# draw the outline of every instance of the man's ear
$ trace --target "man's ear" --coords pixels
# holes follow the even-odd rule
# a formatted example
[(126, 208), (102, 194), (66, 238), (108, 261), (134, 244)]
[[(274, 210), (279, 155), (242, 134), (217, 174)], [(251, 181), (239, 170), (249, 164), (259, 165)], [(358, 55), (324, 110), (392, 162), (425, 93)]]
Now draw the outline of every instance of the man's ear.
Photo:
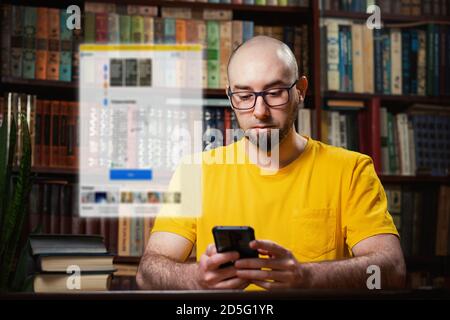
[(303, 101), (305, 98), (308, 86), (308, 81), (306, 77), (305, 76), (301, 76), (297, 83), (297, 88), (301, 97)]

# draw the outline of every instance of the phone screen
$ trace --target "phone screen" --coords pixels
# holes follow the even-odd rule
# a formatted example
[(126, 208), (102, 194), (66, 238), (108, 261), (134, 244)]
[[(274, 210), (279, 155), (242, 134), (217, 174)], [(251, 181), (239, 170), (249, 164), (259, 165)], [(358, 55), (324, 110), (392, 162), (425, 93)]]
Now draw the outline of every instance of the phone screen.
[(213, 228), (213, 233), (217, 252), (221, 253), (231, 251), (235, 251), (239, 252), (241, 258), (253, 258), (258, 257), (258, 253), (256, 250), (249, 248), (249, 243), (253, 240), (255, 240), (254, 231), (252, 227), (246, 226), (217, 226)]

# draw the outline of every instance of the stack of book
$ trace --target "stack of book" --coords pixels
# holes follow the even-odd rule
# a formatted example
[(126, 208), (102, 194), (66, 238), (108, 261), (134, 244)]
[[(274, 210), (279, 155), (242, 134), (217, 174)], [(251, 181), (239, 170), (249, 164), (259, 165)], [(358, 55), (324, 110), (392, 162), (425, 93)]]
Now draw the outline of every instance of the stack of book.
[(36, 234), (30, 236), (31, 253), (35, 262), (33, 280), (33, 284), (34, 292), (64, 292), (95, 291), (104, 291), (108, 290), (111, 282), (112, 275), (114, 271), (113, 262), (113, 255), (108, 253), (103, 242), (103, 238), (99, 236), (77, 235), (52, 235)]

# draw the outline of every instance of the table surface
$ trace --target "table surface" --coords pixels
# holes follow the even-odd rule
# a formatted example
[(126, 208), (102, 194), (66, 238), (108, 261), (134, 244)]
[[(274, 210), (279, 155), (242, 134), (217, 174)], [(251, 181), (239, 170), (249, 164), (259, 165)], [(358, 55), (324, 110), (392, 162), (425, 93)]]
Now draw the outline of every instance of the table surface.
[(247, 292), (230, 290), (192, 291), (118, 291), (96, 292), (56, 293), (6, 293), (0, 294), (0, 299), (5, 300), (45, 300), (49, 299), (66, 300), (186, 300), (184, 299), (193, 300), (326, 300), (335, 299), (346, 300), (387, 299), (391, 300), (402, 299), (450, 299), (450, 289), (393, 290), (331, 290), (327, 289), (321, 290), (309, 290), (255, 291)]

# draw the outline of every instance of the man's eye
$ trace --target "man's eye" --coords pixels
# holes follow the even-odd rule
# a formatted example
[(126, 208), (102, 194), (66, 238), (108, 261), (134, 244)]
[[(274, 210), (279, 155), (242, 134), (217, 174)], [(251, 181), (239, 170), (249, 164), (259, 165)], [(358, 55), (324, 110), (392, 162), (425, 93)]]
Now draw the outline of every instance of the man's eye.
[(283, 91), (284, 90), (278, 89), (276, 90), (272, 90), (267, 92), (267, 95), (272, 97), (276, 97), (281, 95)]
[(242, 95), (238, 95), (238, 98), (241, 100), (248, 100), (252, 98), (252, 95), (250, 94), (246, 94)]

